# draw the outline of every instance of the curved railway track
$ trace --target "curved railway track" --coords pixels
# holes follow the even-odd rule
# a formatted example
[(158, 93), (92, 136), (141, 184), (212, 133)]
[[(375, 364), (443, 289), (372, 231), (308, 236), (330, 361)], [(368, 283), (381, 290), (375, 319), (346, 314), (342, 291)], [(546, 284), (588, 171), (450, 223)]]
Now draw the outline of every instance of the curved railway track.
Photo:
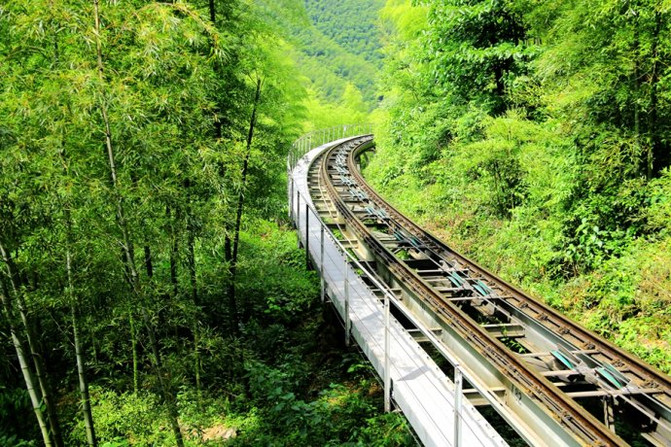
[[(366, 182), (358, 168), (359, 155), (373, 147), (372, 135), (351, 139), (324, 152), (311, 166), (310, 186), (329, 203), (331, 218), (336, 210), (350, 234), (354, 235), (388, 283), (403, 284), (403, 293), (413, 295), (440, 320), (442, 325), (482, 362), (495, 370), (504, 389), (498, 391), (502, 404), (511, 405), (510, 394), (521, 392), (532, 407), (547, 421), (555, 421), (577, 445), (608, 446), (628, 445), (616, 432), (615, 422), (628, 424), (630, 429), (638, 430), (651, 445), (671, 445), (671, 378), (567, 318), (482, 268), (415, 224), (378, 195)], [(595, 403), (603, 402), (603, 421), (594, 409)]]

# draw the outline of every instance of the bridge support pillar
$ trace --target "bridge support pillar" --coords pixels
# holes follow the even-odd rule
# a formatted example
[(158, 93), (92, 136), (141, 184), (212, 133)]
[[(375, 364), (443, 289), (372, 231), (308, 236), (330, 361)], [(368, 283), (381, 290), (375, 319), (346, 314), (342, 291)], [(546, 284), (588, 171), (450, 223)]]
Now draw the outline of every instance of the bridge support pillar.
[(295, 222), (293, 218), (294, 202), (294, 195), (295, 188), (293, 176), (291, 177), (290, 188), (290, 198), (289, 215), (291, 223), (295, 228)]
[(298, 238), (298, 248), (301, 248), (300, 230), (299, 225), (300, 227), (300, 220), (301, 216), (300, 207), (301, 198), (300, 191), (297, 191), (296, 200), (296, 229), (297, 227), (299, 237)]

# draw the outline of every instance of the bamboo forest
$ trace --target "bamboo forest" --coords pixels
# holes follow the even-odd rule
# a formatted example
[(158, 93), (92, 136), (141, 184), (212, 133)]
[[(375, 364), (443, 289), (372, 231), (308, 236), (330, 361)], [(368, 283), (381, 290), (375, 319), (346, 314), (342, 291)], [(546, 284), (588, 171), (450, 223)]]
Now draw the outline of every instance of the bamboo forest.
[[(0, 0), (0, 447), (288, 446), (671, 445), (671, 126), (671, 0), (76, 0)], [(443, 387), (451, 408), (428, 425), (408, 397), (416, 372), (405, 371), (396, 342), (402, 338), (415, 347)], [(365, 289), (381, 335), (368, 335), (354, 295)], [(484, 434), (477, 443), (469, 438), (475, 423)], [(345, 264), (344, 279), (327, 273)], [(326, 260), (331, 246), (339, 261)]]

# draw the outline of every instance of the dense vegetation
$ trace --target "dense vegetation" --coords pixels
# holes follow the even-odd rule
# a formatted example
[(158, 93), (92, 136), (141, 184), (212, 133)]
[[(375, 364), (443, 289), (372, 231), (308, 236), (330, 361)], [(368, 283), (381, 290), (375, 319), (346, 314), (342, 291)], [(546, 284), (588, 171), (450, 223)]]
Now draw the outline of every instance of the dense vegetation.
[(382, 60), (380, 31), (377, 23), (379, 11), (384, 4), (384, 0), (372, 0), (364, 2), (353, 0), (305, 0), (306, 9), (316, 28), (343, 47), (351, 53), (361, 56), (368, 61), (372, 62), (379, 66)]
[[(291, 141), (314, 124), (306, 120), (305, 106), (308, 96), (295, 62), (300, 52), (287, 31), (272, 21), (261, 3), (242, 0), (160, 3), (141, 1), (106, 2), (75, 0), (56, 2), (38, 0), (0, 3), (0, 436), (0, 446), (62, 445), (256, 445), (401, 444), (409, 440), (402, 418), (380, 412), (381, 392), (375, 379), (356, 352), (344, 349), (330, 313), (321, 309), (315, 275), (307, 271), (286, 220), (284, 160)], [(294, 12), (306, 17), (302, 5)]]
[(478, 261), (524, 287), (600, 333), (665, 370), (671, 372), (671, 169), (670, 4), (645, 0), (551, 1), (505, 0), (388, 0), (383, 10), (387, 40), (383, 111), (377, 112), (379, 153), (366, 174), (400, 207)]
[(122, 2), (24, 0), (0, 3), (0, 446), (106, 445), (412, 445), (402, 416), (381, 414), (381, 387), (356, 351), (345, 349), (331, 310), (320, 305), (316, 274), (307, 270), (286, 218), (284, 159), (291, 141), (306, 130), (364, 120), (382, 97), (383, 107), (375, 111), (379, 150), (366, 173), (399, 206), (472, 257), (666, 371), (671, 371), (671, 30), (670, 3), (645, 0), (374, 0), (195, 0), (166, 3), (131, 0)]
[[(377, 103), (375, 87), (379, 69), (378, 51), (380, 46), (379, 35), (374, 32), (377, 18), (376, 12), (381, 6), (379, 2), (325, 2), (318, 7), (314, 2), (308, 2), (309, 15), (302, 0), (284, 0), (277, 2), (262, 2), (264, 11), (276, 28), (283, 30), (284, 34), (296, 49), (294, 55), (302, 75), (308, 79), (308, 99), (305, 104), (308, 115), (309, 130), (327, 127), (333, 124), (344, 124), (366, 121), (366, 115)], [(350, 38), (367, 45), (357, 47), (347, 43)], [(348, 14), (341, 13), (344, 7)]]

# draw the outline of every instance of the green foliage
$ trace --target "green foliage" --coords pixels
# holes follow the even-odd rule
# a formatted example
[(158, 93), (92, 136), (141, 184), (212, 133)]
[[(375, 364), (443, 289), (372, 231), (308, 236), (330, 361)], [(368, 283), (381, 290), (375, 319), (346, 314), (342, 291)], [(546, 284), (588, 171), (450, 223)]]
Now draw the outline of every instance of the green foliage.
[(379, 10), (384, 4), (384, 0), (375, 0), (363, 2), (351, 0), (305, 0), (305, 7), (316, 28), (351, 53), (362, 56), (368, 61), (379, 65), (381, 58), (381, 39), (376, 24)]
[[(347, 379), (336, 371), (320, 376), (326, 354), (320, 352), (318, 328), (305, 322), (319, 319), (315, 275), (304, 270), (304, 254), (297, 249), (295, 235), (284, 227), (286, 207), (285, 151), (306, 125), (306, 82), (295, 60), (312, 64), (314, 80), (323, 78), (325, 85), (309, 93), (317, 109), (309, 119), (318, 125), (363, 120), (371, 105), (374, 64), (346, 50), (308, 24), (303, 4), (292, 0), (271, 3), (228, 0), (215, 2), (212, 12), (206, 2), (71, 2), (17, 1), (0, 6), (0, 240), (9, 255), (0, 264), (2, 359), (0, 363), (0, 445), (35, 445), (38, 435), (27, 396), (22, 392), (15, 353), (8, 337), (10, 323), (18, 325), (21, 341), (26, 343), (31, 328), (40, 328), (39, 357), (46, 365), (45, 377), (56, 392), (54, 397), (67, 445), (84, 444), (86, 437), (77, 385), (73, 334), (76, 326), (85, 374), (91, 384), (93, 416), (101, 445), (174, 445), (182, 432), (187, 446), (226, 442), (218, 431), (258, 432), (266, 439), (282, 430), (286, 439), (305, 439), (305, 432), (320, 430), (316, 421), (318, 391)], [(346, 401), (336, 439), (360, 425), (353, 413), (375, 417), (381, 396)], [(260, 365), (256, 370), (279, 371), (276, 382), (287, 380), (281, 395), (251, 393), (252, 370), (247, 365)], [(239, 197), (244, 198), (241, 220), (242, 233), (238, 257), (234, 262), (230, 244), (237, 230)], [(296, 408), (288, 420), (280, 419), (276, 399)], [(276, 425), (294, 420), (306, 422), (302, 434)], [(26, 302), (28, 325), (22, 326), (17, 316), (19, 299)], [(289, 18), (288, 25), (277, 23), (277, 17)]]
[(668, 297), (665, 268), (669, 229), (669, 135), (667, 70), (669, 66), (668, 39), (671, 24), (668, 5), (645, 1), (554, 2), (550, 1), (420, 1), (388, 0), (382, 12), (387, 39), (381, 89), (385, 97), (382, 109), (376, 112), (377, 155), (365, 169), (368, 177), (391, 201), (483, 265), (547, 298), (548, 302), (667, 371), (670, 363), (666, 313), (658, 305)]
[(270, 369), (261, 365), (255, 365), (250, 368), (252, 394), (267, 399), (273, 405), (268, 407), (266, 416), (271, 423), (266, 426), (259, 427), (259, 432), (239, 439), (232, 445), (295, 445), (299, 446), (318, 445), (332, 446), (339, 445), (364, 445), (387, 446), (413, 445), (413, 441), (409, 434), (402, 418), (393, 414), (379, 414), (379, 408), (373, 405), (370, 395), (381, 391), (374, 382), (362, 380), (356, 385), (343, 385), (331, 384), (319, 393), (316, 399), (309, 401), (302, 400), (291, 390), (291, 382), (286, 373)]
[(31, 403), (28, 394), (25, 390), (18, 388), (9, 388), (0, 384), (0, 445), (11, 447), (34, 447), (37, 443), (29, 439), (33, 435), (33, 426), (23, 419), (20, 415), (28, 413), (31, 409)]
[[(113, 445), (164, 445), (170, 442), (171, 434), (166, 430), (160, 428), (167, 426), (167, 417), (161, 410), (157, 396), (150, 394), (136, 395), (132, 393), (118, 394), (112, 391), (105, 391), (93, 388), (92, 393), (92, 403), (98, 436), (103, 444), (107, 442)], [(82, 426), (80, 430), (79, 443), (83, 443), (85, 439)]]
[[(667, 98), (668, 67), (664, 61), (671, 58), (668, 41), (670, 21), (668, 7), (657, 2), (640, 0), (621, 2), (604, 0), (588, 5), (570, 2), (562, 6), (551, 27), (545, 29), (546, 48), (537, 64), (537, 73), (544, 86), (545, 102), (552, 111), (564, 115), (579, 144), (593, 159), (595, 163), (621, 159), (620, 166), (611, 169), (610, 181), (628, 177), (644, 175), (649, 179), (670, 163), (667, 144), (669, 104)], [(599, 181), (608, 181), (597, 174)]]
[[(305, 121), (305, 131), (358, 122), (376, 104), (375, 80), (377, 76), (379, 60), (377, 54), (380, 44), (375, 25), (375, 15), (380, 5), (379, 1), (362, 3), (358, 2), (304, 2), (297, 0), (287, 0), (280, 3), (257, 1), (266, 12), (266, 19), (272, 26), (281, 31), (296, 48), (292, 55), (300, 69), (310, 97), (304, 104), (308, 114)], [(358, 15), (357, 20), (348, 20), (349, 15)]]
[(319, 292), (315, 274), (307, 274), (303, 270), (306, 254), (296, 249), (296, 236), (290, 232), (277, 230), (275, 226), (269, 222), (257, 221), (252, 224), (255, 232), (243, 234), (242, 242), (245, 255), (241, 263), (241, 295), (249, 301), (258, 316), (264, 315), (263, 319), (274, 324), (289, 324), (309, 309)]
[(340, 125), (366, 122), (367, 112), (367, 107), (364, 103), (361, 94), (353, 85), (348, 83), (338, 103), (334, 103), (321, 99), (317, 93), (313, 90), (309, 90), (309, 97), (305, 104), (307, 111), (307, 122), (306, 131), (324, 129)]
[(657, 230), (661, 233), (667, 235), (671, 232), (671, 171), (667, 168), (660, 178), (653, 180), (650, 185), (650, 206), (644, 211), (646, 219), (651, 228)]
[(422, 39), (425, 47), (422, 57), (427, 60), (429, 75), (426, 84), (435, 84), (434, 94), (448, 97), (451, 104), (458, 106), (462, 104), (473, 103), (493, 113), (500, 113), (506, 106), (505, 87), (518, 75), (524, 72), (525, 64), (534, 53), (526, 42), (526, 32), (522, 16), (511, 7), (511, 2), (505, 0), (467, 1), (456, 0), (454, 1), (429, 1), (425, 3), (430, 6), (427, 30)]

